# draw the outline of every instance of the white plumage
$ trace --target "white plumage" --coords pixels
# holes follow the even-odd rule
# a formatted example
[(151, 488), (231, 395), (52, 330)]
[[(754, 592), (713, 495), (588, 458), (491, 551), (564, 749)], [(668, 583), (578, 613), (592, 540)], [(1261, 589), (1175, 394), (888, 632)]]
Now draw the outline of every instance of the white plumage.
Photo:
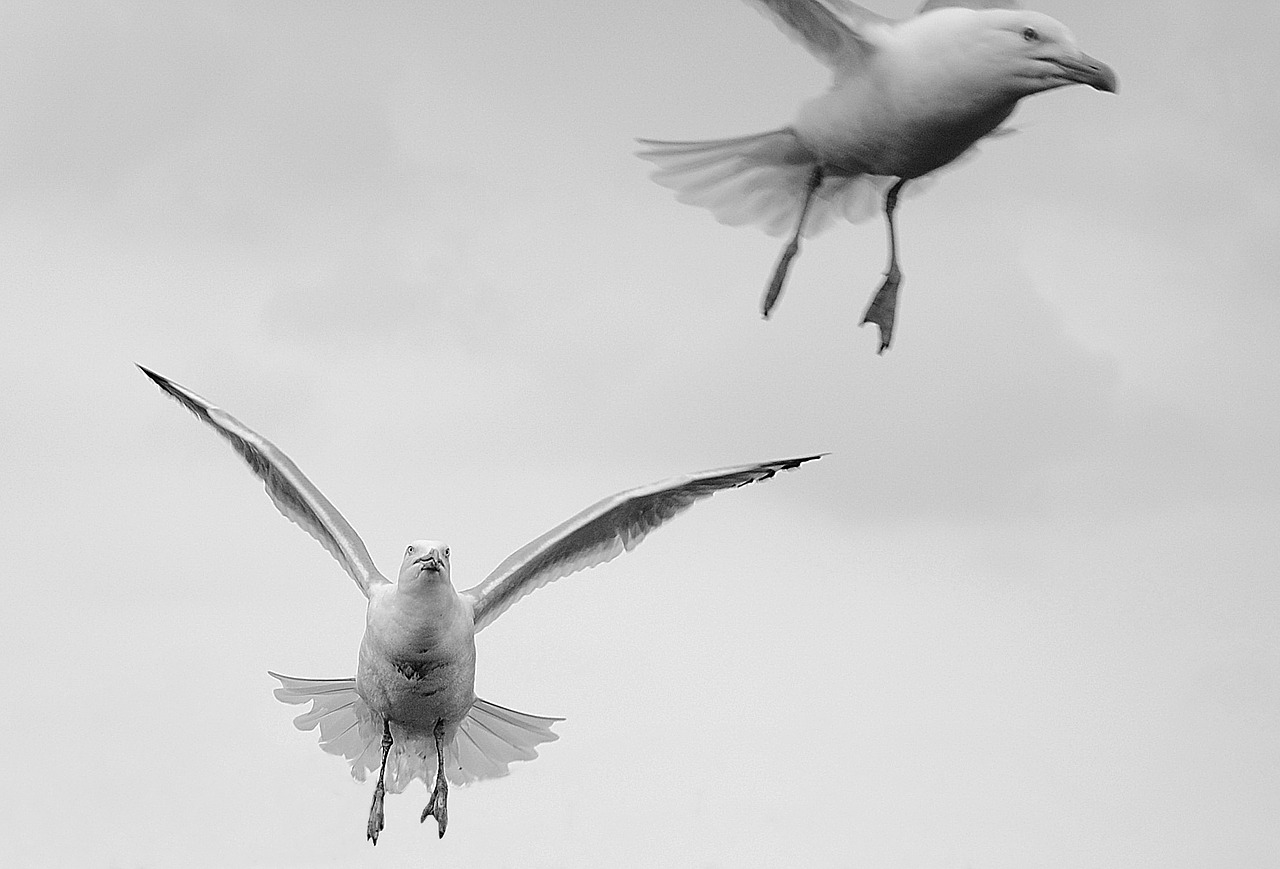
[(847, 0), (751, 0), (833, 72), (830, 90), (804, 104), (790, 126), (753, 136), (688, 142), (641, 139), (640, 156), (656, 165), (655, 181), (676, 191), (678, 201), (707, 208), (720, 221), (733, 226), (757, 225), (773, 236), (791, 232), (765, 292), (761, 312), (767, 318), (778, 300), (801, 238), (818, 233), (842, 217), (854, 223), (872, 215), (882, 199), (890, 235), (890, 256), (885, 278), (861, 321), (877, 323), (881, 333), (880, 353), (891, 343), (900, 282), (894, 214), (898, 195), (907, 182), (927, 175), (965, 155), (978, 140), (997, 132), (1021, 98), (1074, 82), (1113, 92), (1117, 82), (1110, 68), (1080, 51), (1068, 30), (1056, 20), (1000, 0), (928, 1), (914, 17), (895, 22)]
[[(270, 672), (282, 685), (273, 692), (277, 699), (289, 704), (312, 703), (311, 708), (294, 719), (295, 726), (302, 731), (319, 730), (319, 745), (325, 752), (344, 757), (350, 764), (352, 777), (361, 783), (379, 768), (379, 745), (382, 735), (382, 717), (371, 711), (357, 692), (355, 679), (303, 679)], [(550, 726), (564, 719), (520, 713), (476, 697), (454, 738), (445, 749), (445, 771), (450, 783), (461, 785), (509, 774), (509, 763), (537, 758), (536, 745), (559, 739)], [(427, 740), (406, 732), (393, 722), (391, 728), (394, 740), (387, 762), (385, 791), (400, 794), (414, 777), (430, 787), (436, 774), (436, 751)]]
[(318, 730), (321, 749), (347, 759), (354, 779), (362, 782), (374, 769), (379, 772), (366, 833), (375, 844), (384, 822), (383, 794), (400, 792), (416, 777), (433, 787), (423, 818), (435, 816), (441, 837), (446, 830), (448, 782), (460, 784), (507, 775), (511, 762), (535, 759), (537, 745), (557, 739), (550, 727), (561, 719), (520, 713), (474, 696), (475, 634), (526, 594), (558, 578), (604, 562), (637, 545), (650, 532), (701, 499), (718, 491), (760, 481), (819, 457), (811, 456), (749, 464), (692, 474), (625, 491), (598, 502), (511, 554), (481, 583), (460, 593), (452, 586), (448, 546), (438, 541), (414, 541), (406, 550), (395, 584), (378, 571), (359, 536), (330, 502), (279, 448), (225, 411), (170, 380), (143, 368), (153, 382), (225, 438), (249, 465), (280, 512), (316, 538), (348, 572), (367, 599), (366, 625), (354, 678), (319, 680), (270, 674), (281, 682), (274, 695), (284, 703), (312, 705), (294, 720), (301, 730)]

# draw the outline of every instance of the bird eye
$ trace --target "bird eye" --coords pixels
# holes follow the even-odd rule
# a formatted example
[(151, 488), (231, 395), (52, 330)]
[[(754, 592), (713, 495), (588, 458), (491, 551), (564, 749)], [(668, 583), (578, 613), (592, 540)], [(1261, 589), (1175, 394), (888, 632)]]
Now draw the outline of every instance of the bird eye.
[(450, 553), (450, 551), (448, 547), (446, 547), (443, 553), (444, 557), (448, 558)]
[(1037, 31), (1031, 27), (1026, 27), (1022, 32), (1023, 39), (1029, 42), (1035, 42), (1039, 41), (1040, 37)]

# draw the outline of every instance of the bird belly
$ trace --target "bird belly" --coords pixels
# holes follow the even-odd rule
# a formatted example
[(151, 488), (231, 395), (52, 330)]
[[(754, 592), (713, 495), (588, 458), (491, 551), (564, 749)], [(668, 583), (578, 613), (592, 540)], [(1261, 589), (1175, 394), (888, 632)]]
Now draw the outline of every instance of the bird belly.
[(447, 741), (451, 739), (474, 701), (474, 679), (475, 659), (474, 644), (469, 642), (463, 649), (450, 651), (441, 649), (420, 653), (387, 651), (367, 642), (362, 642), (355, 686), (369, 707), (413, 736), (431, 736), (438, 721), (443, 721)]
[(915, 178), (936, 170), (948, 164), (969, 150), (976, 142), (996, 129), (1012, 112), (1015, 104), (1009, 103), (984, 112), (956, 113), (945, 117), (929, 116), (903, 119), (903, 135), (899, 141), (900, 147), (889, 150), (887, 162), (895, 168), (894, 175), (905, 178)]

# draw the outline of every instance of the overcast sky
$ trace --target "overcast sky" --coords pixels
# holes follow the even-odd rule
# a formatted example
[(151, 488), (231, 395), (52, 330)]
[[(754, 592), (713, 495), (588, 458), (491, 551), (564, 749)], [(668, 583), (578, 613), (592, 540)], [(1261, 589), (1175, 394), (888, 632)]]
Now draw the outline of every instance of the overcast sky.
[[(1121, 80), (1118, 96), (1076, 87), (1028, 99), (1013, 120), (1020, 134), (995, 141), (900, 208), (904, 285), (894, 348), (877, 358), (875, 329), (856, 326), (885, 264), (881, 223), (842, 224), (807, 243), (771, 322), (756, 309), (780, 242), (677, 203), (633, 154), (633, 137), (713, 138), (778, 127), (826, 84), (826, 71), (747, 4), (733, 0), (164, 4), (9, 2), (0, 13), (0, 506), (8, 562), (0, 598), (1, 720), (10, 759), (0, 786), (0, 864), (39, 867), (890, 867), (894, 869), (1267, 866), (1280, 864), (1280, 302), (1277, 11), (1269, 4), (1044, 1)], [(200, 392), (280, 444), (345, 514), (386, 572), (415, 537), (449, 541), (456, 585), (470, 587), (511, 551), (600, 497), (677, 472), (828, 450), (821, 463), (703, 502), (623, 558), (530, 595), (478, 638), (477, 694), (530, 713), (566, 716), (560, 739), (507, 777), (452, 792), (448, 837), (417, 823), (426, 788), (388, 797), (387, 827), (376, 850), (363, 838), (371, 791), (293, 725), (265, 670), (322, 678), (353, 674), (364, 600), (328, 554), (279, 515), (231, 450), (142, 377), (138, 361)], [(913, 2), (880, 0), (876, 11), (905, 16)]]

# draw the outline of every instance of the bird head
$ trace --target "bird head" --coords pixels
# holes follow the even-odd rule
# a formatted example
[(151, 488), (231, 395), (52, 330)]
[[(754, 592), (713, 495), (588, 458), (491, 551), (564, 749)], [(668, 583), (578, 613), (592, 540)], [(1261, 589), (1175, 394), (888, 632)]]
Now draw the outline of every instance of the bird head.
[(989, 27), (989, 46), (1003, 71), (1023, 96), (1071, 84), (1085, 84), (1101, 91), (1116, 93), (1118, 86), (1117, 78), (1111, 67), (1081, 51), (1070, 32), (1063, 24), (1044, 14), (1028, 11), (999, 9), (978, 13)]
[(412, 543), (407, 547), (399, 574), (399, 583), (433, 582), (441, 580), (447, 584), (451, 583), (450, 576), (449, 547), (442, 542), (430, 540), (419, 540)]

